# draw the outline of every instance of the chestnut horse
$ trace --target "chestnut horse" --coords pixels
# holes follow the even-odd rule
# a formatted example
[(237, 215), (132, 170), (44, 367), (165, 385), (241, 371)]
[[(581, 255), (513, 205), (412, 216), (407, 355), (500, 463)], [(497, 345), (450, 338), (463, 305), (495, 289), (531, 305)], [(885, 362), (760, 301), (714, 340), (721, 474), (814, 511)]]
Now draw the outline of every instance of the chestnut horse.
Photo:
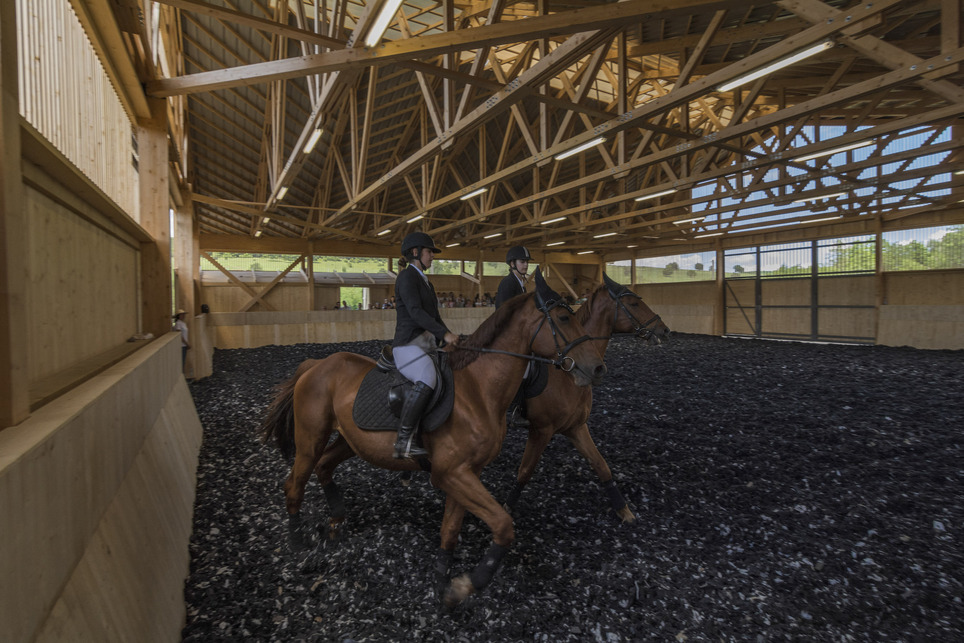
[[(453, 413), (438, 429), (422, 435), (423, 444), (430, 454), (431, 482), (446, 493), (436, 573), (448, 583), (448, 571), (466, 509), (486, 523), (492, 533), (492, 543), (474, 571), (452, 580), (445, 591), (445, 604), (451, 607), (488, 585), (515, 536), (511, 517), (480, 481), (480, 471), (498, 455), (506, 432), (505, 413), (522, 380), (529, 352), (565, 368), (578, 386), (597, 384), (605, 373), (603, 361), (571, 309), (546, 284), (537, 271), (537, 292), (514, 298), (482, 323), (478, 330), (451, 351), (455, 396)], [(394, 432), (360, 430), (352, 420), (352, 408), (360, 384), (376, 362), (363, 356), (345, 352), (302, 363), (293, 377), (279, 388), (261, 431), (265, 440), (274, 440), (285, 455), (294, 454), (294, 464), (285, 484), (286, 506), (289, 517), (289, 535), (294, 546), (306, 546), (300, 512), (306, 484), (314, 468), (329, 503), (333, 529), (344, 517), (344, 503), (331, 475), (338, 463), (356, 454), (377, 467), (398, 470), (421, 469), (418, 461), (393, 459)], [(336, 430), (339, 437), (328, 446), (329, 439)]]
[[(592, 405), (592, 388), (573, 386), (569, 378), (560, 377), (558, 372), (550, 369), (547, 386), (542, 393), (527, 400), (528, 438), (518, 472), (516, 485), (504, 505), (512, 512), (525, 485), (529, 482), (544, 451), (553, 436), (560, 434), (566, 437), (589, 463), (601, 482), (613, 509), (624, 522), (631, 522), (636, 519), (614, 482), (609, 466), (594, 444), (587, 423)], [(605, 355), (612, 333), (631, 333), (652, 343), (659, 343), (670, 331), (662, 321), (635, 293), (604, 275), (604, 283), (592, 292), (577, 313), (577, 319), (591, 335), (601, 354)]]

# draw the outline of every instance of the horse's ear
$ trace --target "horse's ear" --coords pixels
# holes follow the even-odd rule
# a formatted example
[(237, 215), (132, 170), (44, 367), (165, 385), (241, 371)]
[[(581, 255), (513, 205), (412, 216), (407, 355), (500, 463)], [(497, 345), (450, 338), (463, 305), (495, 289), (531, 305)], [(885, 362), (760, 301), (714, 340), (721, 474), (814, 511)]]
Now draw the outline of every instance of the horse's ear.
[(561, 305), (568, 307), (561, 295), (553, 290), (548, 285), (541, 273), (541, 268), (537, 268), (534, 276), (536, 287), (535, 299), (537, 307), (544, 312), (546, 312), (556, 306)]
[(604, 272), (603, 277), (604, 283), (611, 297), (616, 298), (626, 287), (620, 284), (612, 279)]

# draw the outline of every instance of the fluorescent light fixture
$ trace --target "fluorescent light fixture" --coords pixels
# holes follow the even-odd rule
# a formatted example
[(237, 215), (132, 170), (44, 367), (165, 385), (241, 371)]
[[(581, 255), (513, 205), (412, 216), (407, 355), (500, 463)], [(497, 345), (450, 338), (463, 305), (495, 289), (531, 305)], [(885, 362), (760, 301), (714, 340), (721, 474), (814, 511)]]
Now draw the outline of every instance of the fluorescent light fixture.
[(556, 241), (558, 242), (547, 243), (546, 246), (549, 247), (561, 245), (565, 244), (565, 242), (563, 241)]
[(639, 197), (635, 198), (634, 201), (638, 202), (652, 199), (674, 193), (678, 190), (674, 188)]
[(288, 191), (288, 186), (283, 186), (279, 191), (277, 196), (277, 200), (281, 200), (284, 198)]
[(501, 231), (500, 232), (494, 233), (487, 235), (484, 236), (484, 239), (488, 239), (497, 237), (502, 235)]
[(600, 144), (605, 141), (605, 137), (598, 137), (576, 147), (561, 153), (554, 157), (556, 161), (560, 161), (570, 157), (583, 151)]
[(262, 234), (262, 230), (256, 230), (254, 234), (255, 237), (260, 237)]
[(319, 128), (314, 130), (307, 143), (303, 151), (305, 154), (309, 154), (314, 148), (320, 138), (323, 130)]
[(630, 245), (625, 246), (629, 249), (637, 247), (636, 243), (631, 245)]
[(792, 203), (803, 203), (832, 198), (840, 196), (845, 196), (849, 193), (845, 192), (839, 192), (835, 193), (811, 197), (802, 198), (792, 201)]
[(955, 172), (955, 175), (964, 175), (964, 170), (960, 170)]
[(698, 235), (694, 235), (693, 239), (698, 238), (703, 238), (710, 237), (721, 236), (724, 234), (721, 232), (716, 232), (718, 233), (713, 233)]
[(403, 0), (386, 0), (381, 9), (373, 25), (369, 31), (365, 39), (365, 45), (368, 47), (373, 47), (378, 44), (389, 25), (395, 16)]
[(796, 162), (801, 162), (850, 150), (864, 147), (875, 144), (876, 140), (870, 139), (872, 140), (858, 142), (832, 149), (813, 153), (793, 159), (792, 160)]
[(695, 217), (697, 218), (692, 218), (684, 220), (674, 221), (673, 223), (677, 225), (681, 225), (689, 223), (699, 222), (703, 221), (704, 217)]
[(446, 248), (455, 247), (460, 245), (459, 241), (455, 243), (453, 243), (445, 245)]
[(271, 221), (270, 217), (267, 217), (267, 216), (262, 219), (262, 225), (264, 225), (270, 222)]
[(406, 223), (412, 223), (421, 219), (425, 216), (424, 214), (420, 214), (407, 220)]
[(487, 187), (483, 187), (466, 194), (458, 198), (463, 201), (467, 200), (475, 196), (485, 193), (488, 189)]
[(385, 229), (384, 231), (378, 232), (376, 236), (382, 236), (390, 233), (392, 231), (389, 229)]
[(607, 237), (611, 236), (615, 236), (618, 232), (608, 232), (610, 233), (606, 233), (595, 235), (594, 236), (595, 239)]
[(575, 254), (579, 255), (583, 255), (588, 254), (595, 252), (592, 250), (588, 250), (584, 251), (578, 252)]
[(810, 223), (827, 221), (842, 218), (843, 215), (838, 215), (816, 219), (808, 220), (800, 222), (802, 223)]
[(563, 216), (540, 222), (540, 225), (547, 225), (555, 223), (566, 220), (567, 217)]
[(717, 90), (721, 92), (726, 92), (761, 77), (817, 54), (830, 48), (835, 44), (830, 40), (825, 40), (808, 48), (749, 73), (718, 86)]

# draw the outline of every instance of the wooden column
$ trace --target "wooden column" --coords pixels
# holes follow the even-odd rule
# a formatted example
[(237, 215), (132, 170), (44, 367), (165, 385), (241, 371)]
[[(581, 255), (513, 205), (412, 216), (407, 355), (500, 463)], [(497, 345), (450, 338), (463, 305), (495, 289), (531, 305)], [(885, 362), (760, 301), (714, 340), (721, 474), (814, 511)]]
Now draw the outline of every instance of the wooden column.
[(182, 308), (187, 311), (190, 318), (199, 313), (199, 303), (195, 300), (194, 282), (200, 255), (195, 254), (196, 240), (194, 234), (194, 206), (189, 194), (183, 194), (179, 204), (174, 209), (173, 263), (176, 271), (174, 304), (176, 308)]
[(20, 423), (29, 416), (29, 401), (27, 375), (27, 334), (26, 301), (28, 277), (27, 246), (27, 222), (22, 193), (18, 83), (18, 63), (16, 2), (0, 2), (0, 254), (0, 429)]
[(163, 100), (150, 99), (152, 118), (139, 121), (137, 129), (139, 164), (140, 217), (142, 226), (154, 240), (141, 245), (141, 331), (159, 336), (170, 331), (172, 326), (172, 294), (169, 235), (170, 215), (168, 153), (165, 104)]

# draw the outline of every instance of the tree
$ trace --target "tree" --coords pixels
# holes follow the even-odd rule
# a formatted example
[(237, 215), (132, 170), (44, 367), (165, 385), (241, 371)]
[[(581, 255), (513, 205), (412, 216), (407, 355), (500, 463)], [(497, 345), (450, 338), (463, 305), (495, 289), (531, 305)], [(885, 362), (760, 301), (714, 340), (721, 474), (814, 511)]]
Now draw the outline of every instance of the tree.
[(704, 264), (700, 263), (696, 263), (694, 267), (696, 271), (702, 271), (704, 268)]
[(668, 277), (673, 275), (679, 268), (679, 267), (677, 262), (671, 262), (666, 265), (663, 271), (664, 276)]
[(733, 269), (734, 273), (741, 274), (742, 274), (746, 271), (742, 265), (735, 265)]

